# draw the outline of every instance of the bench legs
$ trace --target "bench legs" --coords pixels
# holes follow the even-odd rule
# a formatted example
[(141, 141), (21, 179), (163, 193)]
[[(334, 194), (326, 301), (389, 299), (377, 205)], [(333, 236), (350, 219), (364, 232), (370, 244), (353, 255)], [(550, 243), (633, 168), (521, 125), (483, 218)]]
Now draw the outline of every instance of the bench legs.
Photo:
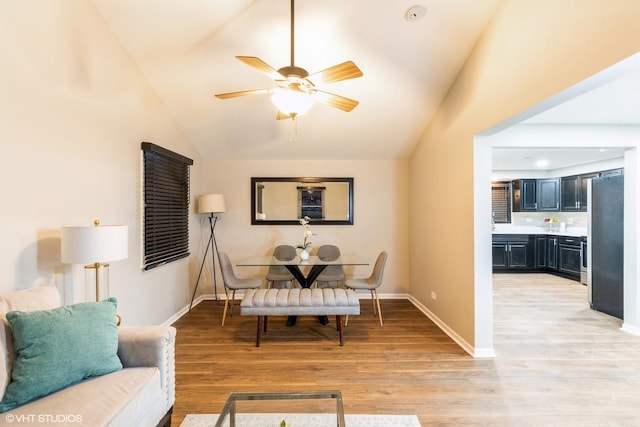
[[(268, 316), (257, 316), (257, 326), (256, 343), (256, 347), (260, 347), (260, 343), (261, 337), (262, 332), (267, 333)], [(336, 326), (339, 336), (340, 346), (344, 346), (343, 328), (342, 321), (342, 315), (336, 315)]]
[(262, 331), (267, 332), (268, 316), (257, 316), (257, 328), (256, 343), (256, 347), (260, 346), (261, 333)]

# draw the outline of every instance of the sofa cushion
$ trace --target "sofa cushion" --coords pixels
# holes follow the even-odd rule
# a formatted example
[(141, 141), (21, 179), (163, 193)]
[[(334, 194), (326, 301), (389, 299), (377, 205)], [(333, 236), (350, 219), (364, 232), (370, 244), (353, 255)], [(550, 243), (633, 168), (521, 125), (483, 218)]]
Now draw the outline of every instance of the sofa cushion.
[(122, 365), (117, 355), (118, 343), (118, 333), (116, 323), (116, 300), (111, 298), (105, 301), (82, 303), (50, 310), (26, 312), (14, 311), (7, 313), (6, 317), (11, 326), (17, 357), (13, 367), (11, 380), (0, 403), (0, 412), (5, 412), (25, 403), (79, 382), (83, 379), (102, 375), (121, 369)]
[[(164, 405), (164, 394), (160, 385), (160, 371), (156, 368), (126, 368), (95, 378), (90, 378), (51, 394), (44, 398), (35, 400), (11, 410), (11, 415), (22, 422), (15, 422), (16, 427), (42, 427), (46, 426), (93, 427), (103, 426), (116, 427), (156, 427), (167, 410)], [(0, 426), (4, 420), (4, 416), (0, 416)]]
[[(100, 377), (91, 378), (11, 410), (10, 413), (15, 420), (20, 419), (19, 423), (15, 422), (16, 427), (68, 426), (73, 427), (156, 427), (167, 411), (164, 404), (165, 397), (160, 385), (161, 379), (159, 370), (154, 367), (146, 367), (126, 368)], [(0, 426), (4, 420), (6, 416), (0, 416)]]

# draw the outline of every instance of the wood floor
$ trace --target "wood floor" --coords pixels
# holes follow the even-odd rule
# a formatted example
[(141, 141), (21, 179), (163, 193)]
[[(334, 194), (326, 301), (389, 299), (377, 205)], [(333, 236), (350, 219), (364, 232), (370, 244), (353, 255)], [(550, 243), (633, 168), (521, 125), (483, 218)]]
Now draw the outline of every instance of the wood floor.
[(362, 315), (351, 318), (345, 332), (345, 346), (339, 347), (334, 317), (326, 328), (310, 317), (299, 318), (296, 326), (287, 329), (284, 318), (270, 318), (268, 335), (264, 336), (260, 349), (255, 347), (256, 318), (242, 318), (238, 312), (221, 329), (222, 306), (214, 301), (203, 302), (175, 324), (178, 331), (176, 353), (176, 400), (172, 422), (177, 427), (187, 413), (218, 413), (231, 391), (270, 391), (341, 390), (346, 413), (416, 414), (424, 426), (640, 426), (640, 338), (620, 331), (621, 321), (588, 308), (586, 287), (576, 282), (544, 274), (494, 275), (494, 330), (496, 359), (472, 359), (407, 300), (381, 300), (385, 324), (382, 328), (373, 314), (369, 300), (362, 300)]

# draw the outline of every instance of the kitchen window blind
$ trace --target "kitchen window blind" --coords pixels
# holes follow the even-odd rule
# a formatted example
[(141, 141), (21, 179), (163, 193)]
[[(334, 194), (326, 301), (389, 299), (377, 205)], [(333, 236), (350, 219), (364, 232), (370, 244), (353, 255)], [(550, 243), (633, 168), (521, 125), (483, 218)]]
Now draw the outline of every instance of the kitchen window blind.
[(143, 184), (144, 217), (143, 232), (143, 269), (148, 270), (188, 256), (190, 182), (190, 170), (189, 166), (193, 164), (193, 160), (148, 142), (144, 142), (140, 145), (143, 152), (143, 169), (144, 173)]
[(492, 214), (494, 223), (511, 223), (511, 186), (509, 182), (494, 182), (492, 185)]

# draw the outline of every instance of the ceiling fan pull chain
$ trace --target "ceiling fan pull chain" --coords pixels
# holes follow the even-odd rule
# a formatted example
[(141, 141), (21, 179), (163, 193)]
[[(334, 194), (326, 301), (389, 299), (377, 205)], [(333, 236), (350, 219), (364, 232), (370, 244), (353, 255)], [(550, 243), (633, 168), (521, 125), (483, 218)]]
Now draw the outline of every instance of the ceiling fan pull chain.
[(290, 142), (294, 142), (294, 141), (297, 136), (297, 121), (294, 115), (291, 119), (291, 126), (290, 139), (289, 137)]

